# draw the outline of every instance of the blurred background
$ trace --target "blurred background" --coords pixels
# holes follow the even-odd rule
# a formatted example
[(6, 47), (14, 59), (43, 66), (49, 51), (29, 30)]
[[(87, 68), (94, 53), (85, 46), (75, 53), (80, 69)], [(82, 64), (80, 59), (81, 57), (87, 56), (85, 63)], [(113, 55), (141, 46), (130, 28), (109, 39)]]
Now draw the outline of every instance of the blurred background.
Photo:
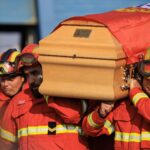
[(104, 1), (98, 0), (0, 0), (0, 52), (4, 51), (10, 48), (16, 48), (20, 50), (26, 45), (30, 43), (38, 43), (39, 40), (50, 34), (53, 29), (62, 21), (70, 17), (84, 15), (89, 14), (100, 13), (126, 7), (139, 5), (150, 2), (150, 0), (102, 0)]

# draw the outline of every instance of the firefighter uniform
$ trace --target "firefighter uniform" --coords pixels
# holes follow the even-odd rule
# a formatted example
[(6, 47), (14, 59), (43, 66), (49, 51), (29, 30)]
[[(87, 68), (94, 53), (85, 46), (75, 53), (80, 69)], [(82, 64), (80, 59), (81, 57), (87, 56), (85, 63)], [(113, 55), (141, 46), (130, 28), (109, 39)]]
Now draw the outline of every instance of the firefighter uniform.
[(10, 98), (5, 95), (1, 92), (0, 93), (0, 120), (1, 122), (2, 118), (4, 112), (7, 107), (8, 104), (10, 100)]
[[(5, 95), (2, 91), (0, 88), (0, 123), (3, 117), (3, 115), (7, 107), (7, 106), (9, 103), (11, 99), (10, 97)], [(19, 52), (14, 50), (15, 49), (11, 49), (9, 50), (10, 52), (11, 53), (7, 54), (8, 59), (7, 57), (7, 61), (9, 61), (13, 63), (15, 59), (16, 56), (20, 54)], [(5, 56), (1, 54), (0, 58), (0, 62), (1, 60), (0, 65), (0, 70), (2, 65), (1, 64), (1, 62), (2, 62), (5, 61), (6, 61), (4, 57), (5, 57)], [(0, 72), (1, 75), (1, 70)]]
[(81, 134), (81, 129), (78, 125), (81, 115), (81, 108), (80, 101), (72, 101), (68, 100), (68, 101), (58, 99), (58, 104), (57, 99), (53, 99), (49, 98), (47, 104), (44, 98), (39, 99), (35, 99), (32, 95), (30, 91), (27, 82), (21, 91), (16, 95), (12, 99), (9, 104), (5, 113), (2, 121), (1, 132), (1, 137), (10, 143), (14, 143), (18, 142), (19, 150), (33, 150), (37, 149), (42, 150), (50, 150), (48, 149), (57, 150), (77, 150), (75, 149), (82, 150), (87, 150), (87, 146), (84, 139)]
[(150, 100), (148, 96), (139, 88), (133, 88), (130, 92), (130, 97), (131, 101), (127, 99), (127, 100), (122, 101), (116, 106), (112, 112), (110, 112), (106, 118), (101, 118), (97, 110), (94, 111), (84, 118), (83, 125), (83, 129), (86, 134), (93, 136), (98, 136), (104, 134), (109, 135), (115, 132), (115, 150), (135, 150), (146, 149), (150, 149)]

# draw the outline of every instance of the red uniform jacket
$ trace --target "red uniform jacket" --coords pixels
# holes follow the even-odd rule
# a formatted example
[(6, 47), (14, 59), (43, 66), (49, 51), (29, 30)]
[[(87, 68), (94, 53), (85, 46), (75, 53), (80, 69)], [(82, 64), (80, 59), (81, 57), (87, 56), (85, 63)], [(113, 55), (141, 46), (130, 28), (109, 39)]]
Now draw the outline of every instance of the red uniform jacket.
[(5, 95), (1, 92), (0, 93), (0, 122), (3, 116), (3, 114), (5, 110), (6, 109), (8, 104), (10, 100), (10, 98)]
[(84, 118), (83, 125), (83, 129), (86, 134), (93, 136), (98, 136), (104, 134), (111, 135), (114, 131), (115, 133), (115, 149), (118, 150), (135, 150), (146, 149), (150, 149), (150, 100), (148, 96), (140, 89), (138, 88), (134, 88), (134, 89), (130, 91), (130, 97), (131, 101), (127, 99), (128, 100), (121, 101), (107, 117), (103, 119), (99, 115), (96, 109), (95, 111), (94, 111)]
[[(11, 97), (8, 97), (1, 92), (0, 93), (0, 129), (1, 127), (1, 122), (6, 109), (11, 99), (9, 98)], [(8, 150), (11, 146), (9, 143), (1, 138), (0, 139), (0, 149), (5, 150), (5, 149)]]
[(35, 99), (32, 95), (29, 89), (27, 83), (23, 88), (23, 90), (15, 96), (13, 98), (10, 102), (4, 115), (2, 122), (1, 133), (1, 137), (5, 140), (11, 143), (18, 143), (19, 150), (50, 150), (48, 149), (57, 150), (86, 150), (88, 149), (84, 137), (80, 135), (81, 133), (81, 129), (78, 125), (81, 117), (81, 101), (75, 101), (50, 98), (48, 100), (48, 105), (44, 98), (40, 99)]

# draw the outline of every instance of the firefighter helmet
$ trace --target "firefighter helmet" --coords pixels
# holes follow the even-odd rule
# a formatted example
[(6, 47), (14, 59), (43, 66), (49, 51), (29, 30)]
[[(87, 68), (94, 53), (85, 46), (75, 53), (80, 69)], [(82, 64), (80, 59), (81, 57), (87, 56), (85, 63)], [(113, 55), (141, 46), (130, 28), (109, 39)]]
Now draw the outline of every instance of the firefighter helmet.
[(35, 44), (30, 44), (25, 47), (24, 48), (22, 51), (22, 52), (17, 58), (18, 67), (25, 66), (30, 66), (37, 62), (38, 56), (37, 54), (33, 53), (33, 50), (39, 45)]
[(0, 76), (5, 75), (12, 75), (16, 74), (18, 70), (17, 69), (17, 65), (16, 60), (17, 56), (21, 53), (15, 49), (8, 49), (8, 50), (1, 54), (0, 59)]
[(150, 49), (149, 47), (146, 51), (144, 58), (140, 63), (139, 61), (139, 68), (138, 66), (139, 70), (139, 73), (144, 77), (145, 77), (149, 78), (150, 76)]

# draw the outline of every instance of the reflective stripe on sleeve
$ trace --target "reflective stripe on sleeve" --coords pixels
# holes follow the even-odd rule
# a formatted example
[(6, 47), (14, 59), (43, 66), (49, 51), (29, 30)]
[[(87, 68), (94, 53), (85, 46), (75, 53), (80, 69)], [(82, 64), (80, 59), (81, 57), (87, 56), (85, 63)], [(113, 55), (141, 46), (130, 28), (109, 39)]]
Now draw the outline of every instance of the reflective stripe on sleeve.
[(145, 93), (141, 92), (143, 93), (139, 93), (135, 94), (135, 95), (132, 99), (133, 104), (136, 106), (137, 102), (141, 99), (144, 98), (148, 98), (148, 97)]
[(114, 127), (109, 120), (106, 120), (104, 124), (104, 126), (108, 131), (109, 134), (112, 134), (114, 131)]
[(99, 124), (97, 124), (93, 121), (92, 116), (93, 113), (92, 113), (88, 115), (87, 120), (90, 126), (96, 128), (100, 127)]
[(7, 131), (1, 128), (1, 137), (6, 140), (14, 143), (17, 142), (17, 137), (10, 132)]

